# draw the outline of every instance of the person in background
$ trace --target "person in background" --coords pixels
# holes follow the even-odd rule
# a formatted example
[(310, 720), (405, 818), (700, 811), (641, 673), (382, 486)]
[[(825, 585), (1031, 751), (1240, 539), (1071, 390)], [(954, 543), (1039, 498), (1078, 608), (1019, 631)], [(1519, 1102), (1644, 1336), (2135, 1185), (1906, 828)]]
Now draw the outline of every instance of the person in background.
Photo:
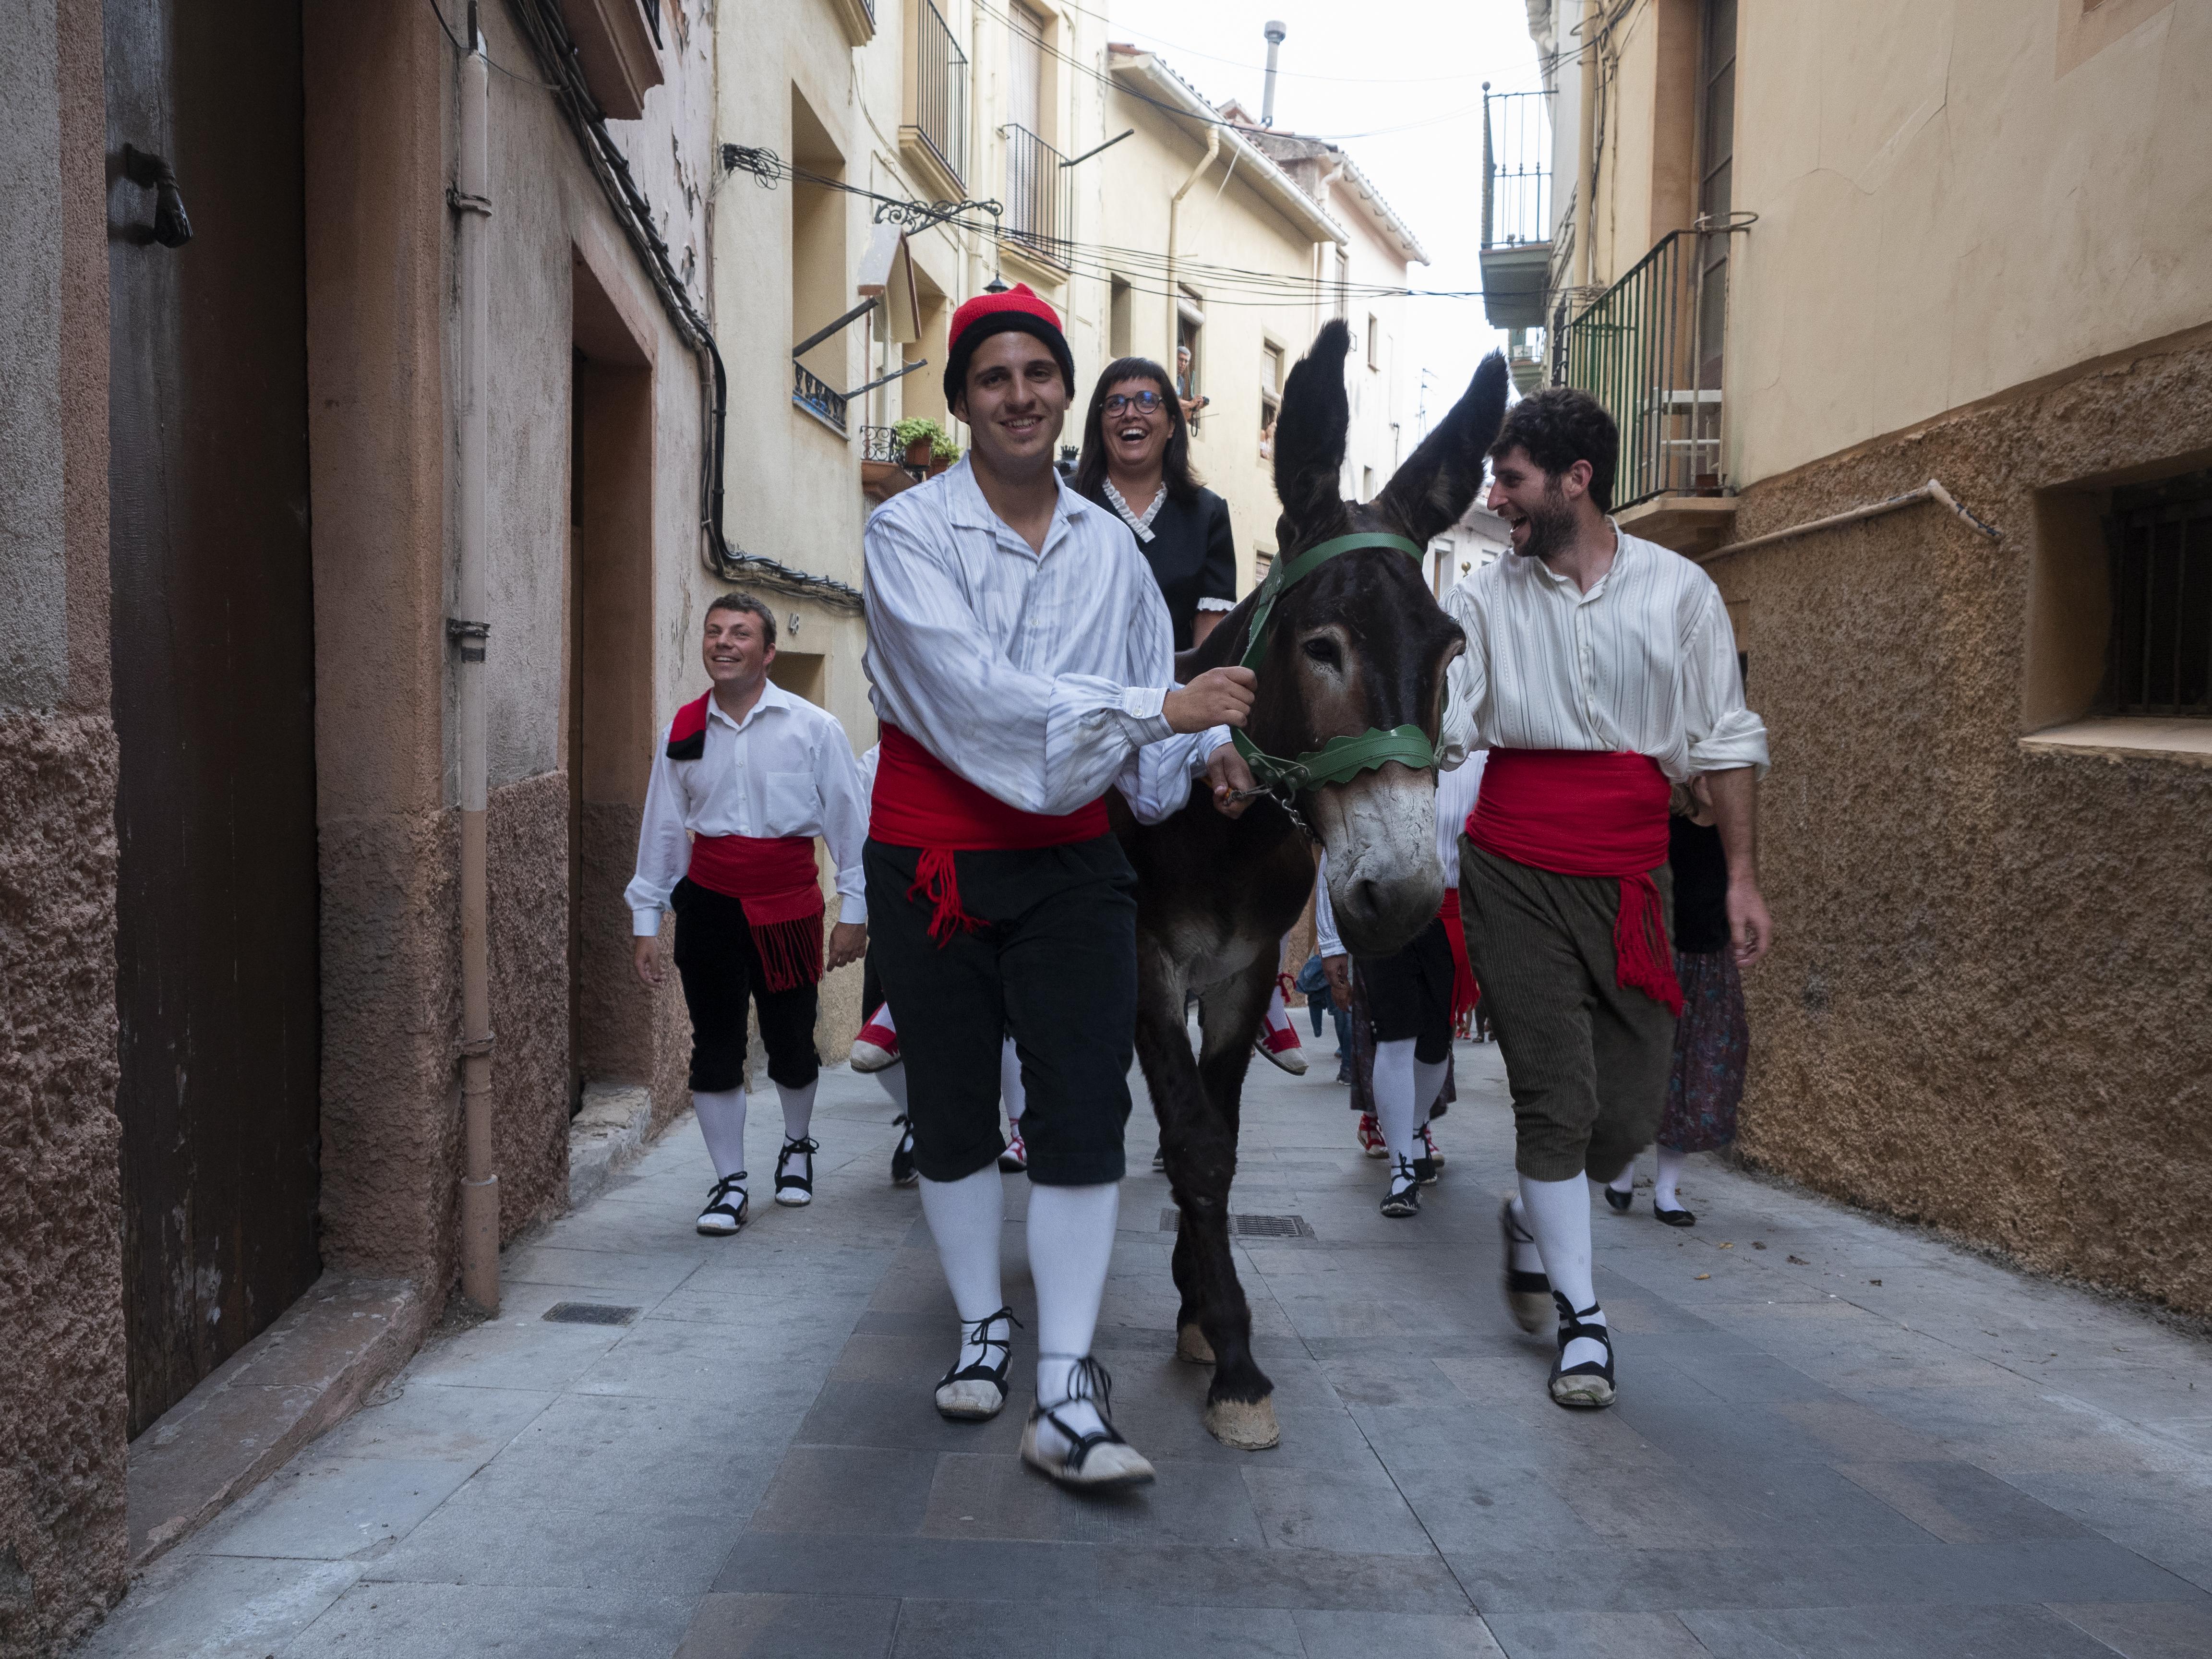
[[(1725, 903), (1729, 878), (1728, 857), (1714, 818), (1710, 787), (1702, 775), (1674, 790), (1669, 854), (1674, 897), (1674, 963), (1685, 1003), (1676, 1027), (1665, 1110), (1656, 1136), (1654, 1218), (1673, 1227), (1692, 1227), (1696, 1218), (1679, 1200), (1678, 1184), (1690, 1152), (1722, 1150), (1734, 1142), (1747, 1060), (1748, 1022)], [(1624, 1214), (1632, 1207), (1633, 1164), (1606, 1188), (1608, 1205)]]
[(1210, 398), (1194, 392), (1193, 355), (1188, 345), (1178, 343), (1176, 355), (1176, 370), (1173, 392), (1186, 422), (1194, 424), (1203, 409), (1210, 404)]
[(658, 951), (663, 909), (676, 911), (674, 956), (693, 1030), (689, 1086), (716, 1177), (696, 1227), (702, 1235), (734, 1235), (749, 1218), (745, 1164), (747, 1002), (754, 1001), (785, 1121), (785, 1139), (774, 1175), (776, 1202), (792, 1207), (811, 1203), (816, 1142), (808, 1135), (819, 1069), (813, 1036), (823, 963), (823, 911), (812, 842), (823, 836), (836, 866), (842, 916), (828, 943), (829, 969), (860, 959), (868, 942), (862, 857), (869, 812), (850, 744), (835, 717), (769, 682), (777, 629), (774, 616), (760, 600), (742, 593), (717, 596), (705, 612), (701, 653), (712, 690), (678, 711), (651, 765), (635, 877), (623, 896), (634, 915), (634, 970), (652, 988), (665, 978)]

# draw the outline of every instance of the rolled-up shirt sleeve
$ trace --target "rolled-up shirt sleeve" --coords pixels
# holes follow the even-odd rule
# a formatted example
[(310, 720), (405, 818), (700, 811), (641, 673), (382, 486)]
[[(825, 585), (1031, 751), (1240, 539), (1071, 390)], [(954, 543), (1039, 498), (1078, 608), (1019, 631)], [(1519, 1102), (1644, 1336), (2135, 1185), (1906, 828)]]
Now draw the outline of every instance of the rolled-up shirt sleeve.
[(624, 902), (633, 914), (633, 933), (639, 937), (657, 937), (671, 890), (689, 868), (690, 844), (684, 821), (681, 787), (666, 753), (665, 732), (656, 747), (641, 819), (637, 860), (633, 879), (625, 890)]
[(1446, 768), (1458, 767), (1468, 754), (1483, 746), (1477, 728), (1477, 709), (1486, 685), (1487, 666), (1486, 641), (1473, 599), (1464, 583), (1455, 586), (1446, 597), (1445, 608), (1453, 621), (1460, 624), (1466, 637), (1466, 647), (1448, 665), (1446, 706), (1440, 729), (1441, 761)]
[(940, 560), (890, 514), (872, 517), (866, 532), (866, 596), (872, 619), (869, 650), (871, 673), (884, 716), (978, 787), (1022, 811), (1053, 815), (1070, 813), (1099, 796), (1122, 769), (1133, 750), (1171, 734), (1160, 709), (1172, 676), (1171, 634), (1156, 590), (1158, 650), (1150, 650), (1152, 617), (1141, 608), (1132, 631), (1132, 661), (1157, 658), (1160, 665), (1146, 679), (1119, 683), (1101, 676), (1070, 673), (1048, 677), (1021, 671), (986, 639), (964, 595)]
[(861, 773), (842, 726), (825, 720), (817, 741), (817, 779), (821, 801), (822, 836), (836, 868), (836, 885), (840, 896), (840, 922), (861, 925), (866, 921), (863, 852), (869, 822), (869, 801)]
[(1740, 664), (1731, 626), (1717, 589), (1711, 587), (1684, 643), (1682, 696), (1691, 772), (1698, 774), (1751, 767), (1763, 778), (1770, 766), (1766, 729), (1759, 717), (1745, 706)]

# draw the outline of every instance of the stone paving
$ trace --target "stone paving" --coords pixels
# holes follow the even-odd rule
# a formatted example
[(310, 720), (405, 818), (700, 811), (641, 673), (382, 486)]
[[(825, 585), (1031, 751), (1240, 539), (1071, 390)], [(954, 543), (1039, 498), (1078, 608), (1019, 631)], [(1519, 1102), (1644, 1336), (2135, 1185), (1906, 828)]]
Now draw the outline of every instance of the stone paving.
[[(689, 1121), (583, 1210), (507, 1253), (500, 1318), (434, 1339), (383, 1396), (149, 1572), (84, 1651), (99, 1656), (2112, 1656), (2156, 1659), (2212, 1653), (2212, 1397), (2205, 1344), (2126, 1310), (1698, 1159), (1683, 1192), (1700, 1224), (1686, 1235), (1597, 1206), (1598, 1289), (1620, 1336), (1622, 1403), (1607, 1413), (1568, 1414), (1544, 1396), (1549, 1345), (1514, 1330), (1499, 1304), (1495, 1212), (1510, 1178), (1510, 1125), (1494, 1048), (1459, 1047), (1460, 1102), (1438, 1126), (1449, 1167), (1415, 1221), (1380, 1218), (1381, 1167), (1358, 1157), (1324, 1043), (1303, 1080), (1255, 1062), (1235, 1209), (1304, 1218), (1312, 1237), (1243, 1239), (1238, 1260), (1284, 1431), (1279, 1449), (1239, 1455), (1200, 1427), (1204, 1374), (1175, 1361), (1167, 1200), (1140, 1085), (1116, 1261), (1099, 1338), (1121, 1425), (1159, 1467), (1158, 1486), (1121, 1501), (1074, 1500), (1018, 1462), (1026, 1390), (988, 1425), (944, 1424), (928, 1398), (948, 1356), (951, 1316), (915, 1197), (886, 1182), (890, 1107), (871, 1079), (825, 1073), (818, 1202), (796, 1212), (766, 1205), (733, 1242), (691, 1232), (707, 1164)], [(1008, 1179), (1009, 1295), (1028, 1318), (1020, 1179)], [(636, 1309), (624, 1327), (547, 1322), (562, 1301)], [(756, 1110), (752, 1169), (771, 1169), (780, 1124)]]

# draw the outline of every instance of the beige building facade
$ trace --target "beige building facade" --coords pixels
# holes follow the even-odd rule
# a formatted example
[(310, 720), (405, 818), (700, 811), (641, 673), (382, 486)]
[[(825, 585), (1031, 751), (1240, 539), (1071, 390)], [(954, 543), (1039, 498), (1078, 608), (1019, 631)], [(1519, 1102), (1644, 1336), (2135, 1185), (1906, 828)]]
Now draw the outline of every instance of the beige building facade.
[[(2203, 828), (2212, 808), (2212, 155), (2195, 138), (2212, 75), (2212, 5), (2193, 0), (1869, 5), (1752, 0), (1561, 0), (1534, 32), (1556, 47), (1559, 190), (1549, 297), (1566, 332), (1553, 361), (1614, 408), (1643, 469), (1624, 476), (1622, 521), (1704, 561), (1727, 598), (1776, 763), (1761, 802), (1762, 868), (1780, 943), (1748, 985), (1754, 1052), (1741, 1141), (1747, 1156), (1842, 1196), (1954, 1230), (2027, 1262), (2203, 1311), (2212, 1310), (2212, 1260), (2188, 1196), (2212, 1170), (2212, 1034)], [(1631, 298), (1675, 330), (1628, 340)]]

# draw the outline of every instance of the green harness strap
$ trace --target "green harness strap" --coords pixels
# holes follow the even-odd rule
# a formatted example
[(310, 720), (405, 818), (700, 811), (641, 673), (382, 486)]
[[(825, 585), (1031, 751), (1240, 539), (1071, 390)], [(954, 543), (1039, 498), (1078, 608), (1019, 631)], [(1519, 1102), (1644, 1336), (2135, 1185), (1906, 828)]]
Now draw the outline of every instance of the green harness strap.
[[(1407, 724), (1389, 731), (1371, 728), (1358, 735), (1334, 737), (1319, 750), (1287, 760), (1265, 754), (1241, 730), (1232, 731), (1232, 742), (1250, 769), (1258, 788), (1287, 803), (1297, 793), (1348, 780), (1360, 773), (1394, 760), (1414, 768), (1432, 768), (1438, 760), (1435, 746), (1419, 726)], [(1248, 636), (1248, 648), (1241, 665), (1256, 672), (1270, 643), (1273, 610), (1281, 594), (1338, 555), (1364, 547), (1393, 547), (1420, 562), (1423, 550), (1408, 538), (1389, 532), (1369, 532), (1344, 535), (1322, 542), (1286, 563), (1274, 564), (1262, 585)]]

